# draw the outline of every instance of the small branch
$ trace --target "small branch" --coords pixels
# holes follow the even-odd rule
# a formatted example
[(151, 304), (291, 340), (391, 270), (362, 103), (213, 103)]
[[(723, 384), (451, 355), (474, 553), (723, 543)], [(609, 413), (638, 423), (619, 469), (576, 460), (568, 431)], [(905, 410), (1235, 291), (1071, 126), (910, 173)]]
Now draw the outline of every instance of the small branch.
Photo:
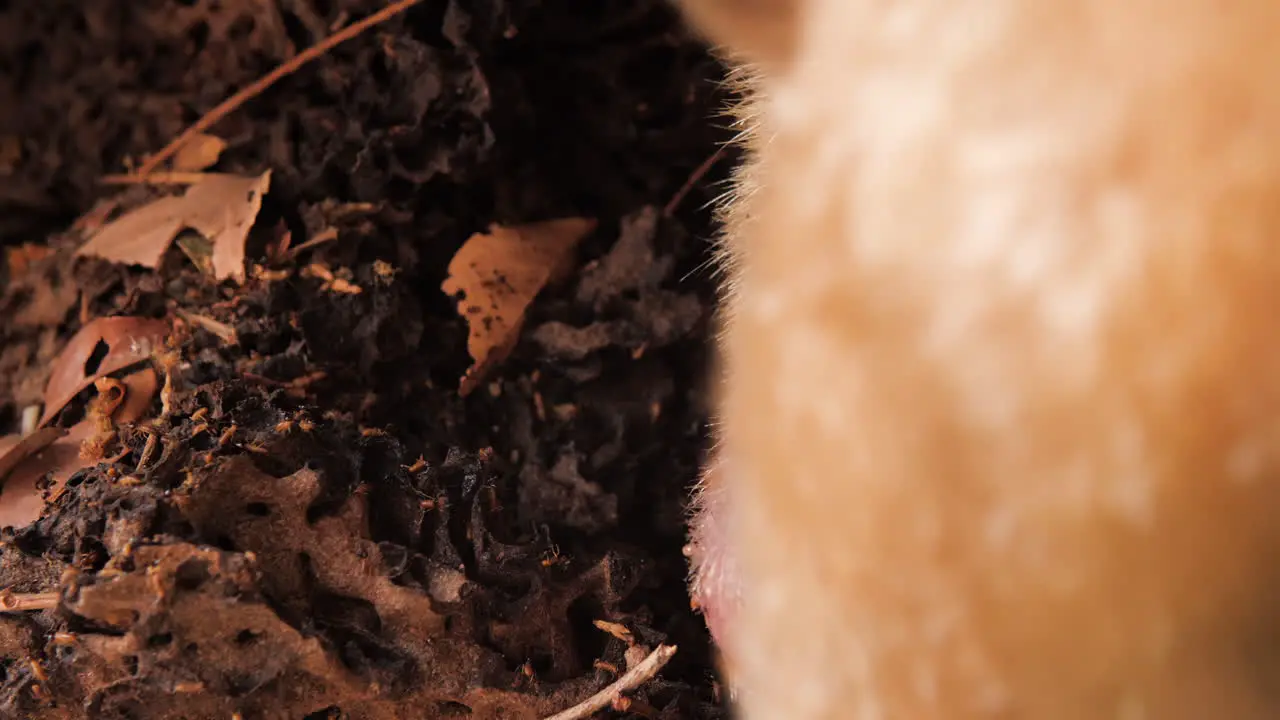
[(153, 172), (147, 175), (135, 174), (109, 174), (100, 178), (99, 183), (106, 185), (133, 185), (137, 184), (158, 185), (170, 184), (175, 185), (189, 185), (201, 182), (215, 173), (200, 172)]
[(51, 609), (57, 607), (60, 600), (60, 592), (22, 593), (20, 594), (5, 590), (0, 592), (0, 613), (14, 613), (27, 611)]
[(724, 143), (698, 167), (694, 170), (682, 186), (668, 202), (663, 209), (663, 217), (671, 217), (676, 209), (691, 190), (724, 155), (730, 145)]
[(578, 704), (544, 720), (582, 720), (609, 706), (625, 692), (633, 690), (653, 678), (657, 673), (671, 658), (676, 653), (677, 645), (659, 645), (655, 650), (607, 687)]
[(377, 12), (333, 34), (283, 63), (266, 75), (233, 95), (211, 110), (183, 132), (160, 151), (145, 160), (134, 174), (138, 176), (146, 176), (175, 154), (186, 143), (196, 135), (204, 131), (254, 97), (260, 94), (279, 80), (343, 42), (354, 37), (370, 27), (384, 22), (422, 0), (399, 0)]
[(288, 253), (290, 257), (295, 257), (303, 251), (320, 245), (329, 242), (338, 238), (338, 231), (333, 228), (327, 228), (317, 233), (314, 237), (289, 249)]
[(229, 345), (235, 345), (239, 342), (237, 333), (234, 327), (210, 317), (203, 315), (178, 310), (177, 314), (184, 320), (191, 324), (202, 328), (213, 334)]

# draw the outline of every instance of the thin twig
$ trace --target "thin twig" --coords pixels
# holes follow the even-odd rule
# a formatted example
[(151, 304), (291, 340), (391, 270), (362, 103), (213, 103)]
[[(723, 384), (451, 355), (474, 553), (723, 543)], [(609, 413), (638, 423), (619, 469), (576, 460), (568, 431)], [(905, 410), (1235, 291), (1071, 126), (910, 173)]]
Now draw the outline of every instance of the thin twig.
[(105, 185), (133, 185), (137, 184), (160, 185), (168, 184), (181, 185), (189, 185), (201, 182), (215, 174), (215, 173), (171, 171), (173, 172), (154, 172), (145, 175), (139, 174), (111, 174), (100, 177), (99, 182)]
[(234, 327), (210, 317), (203, 315), (178, 310), (177, 314), (183, 319), (193, 325), (203, 328), (218, 337), (229, 345), (238, 345), (238, 335)]
[(9, 590), (0, 591), (0, 613), (13, 613), (26, 611), (51, 609), (57, 607), (60, 599), (60, 592), (20, 593), (14, 593)]
[(334, 240), (338, 238), (338, 231), (333, 228), (326, 228), (318, 233), (312, 238), (289, 249), (288, 253), (290, 257), (295, 257), (303, 251)]
[(370, 27), (382, 23), (421, 1), (417, 0), (399, 0), (379, 11), (337, 32), (289, 59), (261, 78), (233, 95), (204, 115), (161, 150), (144, 161), (134, 174), (140, 176), (146, 176), (171, 157), (187, 142), (284, 77), (325, 53), (335, 46), (354, 37)]
[(668, 202), (663, 209), (664, 217), (670, 217), (699, 180), (723, 157), (727, 150), (729, 144), (725, 143), (720, 145), (715, 152), (711, 155), (699, 166), (694, 170), (682, 186)]
[(655, 650), (607, 687), (571, 708), (545, 719), (546, 720), (582, 720), (609, 706), (626, 691), (634, 690), (654, 677), (676, 652), (678, 646), (670, 645), (659, 645)]

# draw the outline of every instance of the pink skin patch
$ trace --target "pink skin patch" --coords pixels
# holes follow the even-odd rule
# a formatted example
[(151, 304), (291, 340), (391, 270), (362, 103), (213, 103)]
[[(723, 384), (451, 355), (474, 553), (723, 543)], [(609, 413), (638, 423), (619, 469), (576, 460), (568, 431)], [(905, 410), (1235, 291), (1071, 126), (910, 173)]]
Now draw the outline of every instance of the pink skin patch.
[(741, 605), (742, 597), (737, 564), (729, 545), (726, 489), (721, 477), (724, 471), (723, 463), (717, 459), (709, 463), (704, 471), (701, 488), (695, 501), (691, 521), (690, 542), (684, 549), (691, 566), (690, 594), (692, 599), (703, 614), (713, 640), (723, 656), (731, 656), (730, 648), (726, 646), (729, 636), (727, 631)]

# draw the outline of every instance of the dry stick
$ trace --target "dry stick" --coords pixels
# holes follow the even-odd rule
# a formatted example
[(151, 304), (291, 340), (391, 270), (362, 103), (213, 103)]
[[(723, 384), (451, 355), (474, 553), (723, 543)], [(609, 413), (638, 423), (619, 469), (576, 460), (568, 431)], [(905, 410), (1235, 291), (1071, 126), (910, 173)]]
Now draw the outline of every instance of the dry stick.
[(724, 154), (728, 147), (728, 143), (719, 145), (721, 146), (699, 166), (693, 172), (682, 186), (664, 207), (663, 213), (664, 217), (670, 217), (679, 205), (694, 186), (716, 163)]
[(335, 46), (359, 34), (370, 27), (382, 23), (422, 0), (398, 0), (385, 8), (337, 32), (286, 61), (269, 73), (224, 101), (190, 126), (160, 151), (144, 161), (134, 174), (140, 176), (146, 176), (171, 157), (186, 143), (249, 100), (261, 93), (273, 84), (309, 62), (322, 55)]
[(165, 184), (188, 185), (200, 182), (219, 173), (189, 172), (175, 172), (153, 172), (147, 175), (125, 174), (109, 174), (100, 178), (99, 183), (106, 185), (124, 185), (139, 184), (160, 185)]
[(295, 257), (304, 250), (329, 242), (338, 238), (338, 233), (336, 229), (332, 228), (327, 228), (321, 231), (314, 237), (296, 246), (289, 248), (288, 252), (291, 257)]
[(57, 607), (60, 597), (60, 592), (23, 593), (19, 594), (6, 591), (0, 592), (0, 613), (13, 613), (26, 611), (51, 609)]
[(607, 707), (617, 698), (621, 697), (623, 692), (633, 690), (654, 677), (676, 652), (678, 646), (670, 645), (659, 645), (655, 650), (607, 687), (578, 704), (544, 720), (582, 720)]

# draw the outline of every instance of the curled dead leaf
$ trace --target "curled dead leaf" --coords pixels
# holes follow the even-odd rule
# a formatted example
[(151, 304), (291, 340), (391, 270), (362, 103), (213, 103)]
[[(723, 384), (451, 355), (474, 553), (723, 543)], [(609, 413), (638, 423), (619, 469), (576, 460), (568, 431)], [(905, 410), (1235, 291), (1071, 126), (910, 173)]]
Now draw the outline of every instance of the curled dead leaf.
[(208, 174), (188, 188), (183, 195), (163, 197), (133, 210), (104, 226), (77, 251), (77, 255), (98, 257), (114, 262), (156, 268), (173, 240), (184, 230), (195, 230), (212, 244), (211, 263), (214, 276), (219, 280), (244, 277), (245, 242), (261, 208), (262, 198), (268, 190), (271, 174), (269, 170), (256, 178), (222, 174)]
[(449, 295), (464, 294), (457, 304), (457, 312), (468, 321), (469, 328), (468, 349), (474, 363), (461, 380), (459, 391), (463, 396), (472, 391), (490, 369), (503, 361), (515, 345), (529, 305), (546, 284), (565, 270), (577, 244), (596, 227), (596, 220), (583, 218), (566, 218), (510, 227), (493, 226), (488, 233), (478, 233), (469, 238), (452, 258), (442, 290)]
[(144, 417), (160, 386), (159, 376), (153, 367), (145, 367), (127, 376), (123, 379), (126, 389), (126, 394), (121, 404), (117, 406), (113, 414), (114, 423), (131, 423), (136, 422)]
[(118, 424), (135, 422), (145, 415), (159, 388), (159, 377), (153, 367), (144, 367), (118, 380), (99, 378), (95, 383), (99, 390), (98, 402), (91, 408), (101, 422), (109, 426)]
[(169, 331), (169, 321), (124, 316), (95, 319), (75, 334), (54, 361), (44, 395), (45, 409), (39, 425), (45, 426), (79, 393), (98, 379), (148, 358)]
[(13, 435), (0, 438), (0, 526), (22, 527), (38, 519), (45, 504), (40, 482), (46, 478), (50, 497), (56, 497), (64, 484), (74, 473), (93, 463), (94, 459), (82, 457), (81, 450), (86, 440), (93, 438), (100, 424), (135, 422), (144, 416), (158, 390), (159, 380), (154, 368), (146, 367), (113, 383), (114, 396), (103, 401), (102, 417), (90, 417), (68, 429), (47, 426), (24, 437)]

